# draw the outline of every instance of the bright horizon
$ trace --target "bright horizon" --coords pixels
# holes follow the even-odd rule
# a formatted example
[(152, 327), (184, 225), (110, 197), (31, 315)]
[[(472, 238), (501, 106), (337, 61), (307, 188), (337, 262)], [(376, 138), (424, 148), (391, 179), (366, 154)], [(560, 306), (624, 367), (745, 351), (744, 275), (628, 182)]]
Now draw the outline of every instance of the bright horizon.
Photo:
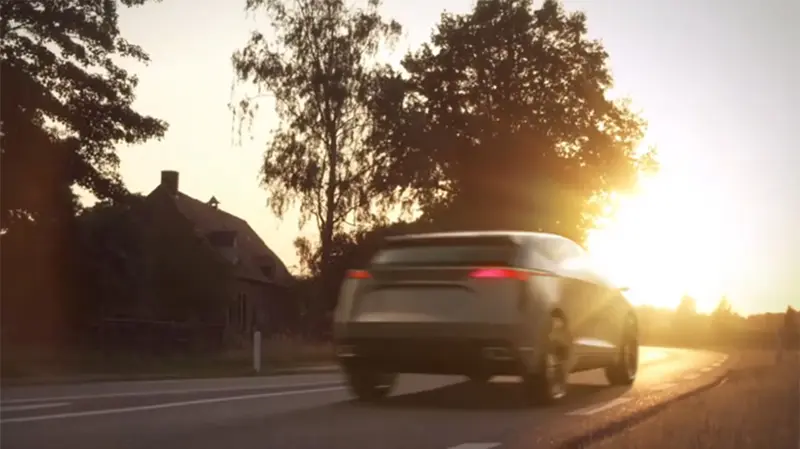
[[(787, 205), (800, 203), (800, 184), (790, 177), (800, 165), (800, 157), (793, 147), (792, 115), (800, 95), (791, 82), (800, 72), (786, 56), (798, 53), (799, 34), (790, 26), (800, 15), (800, 6), (772, 0), (771, 8), (733, 9), (716, 0), (699, 3), (683, 0), (672, 3), (625, 0), (564, 1), (567, 9), (587, 12), (590, 36), (603, 39), (616, 80), (615, 94), (630, 97), (650, 124), (645, 143), (658, 146), (662, 170), (645, 182), (638, 194), (622, 200), (619, 212), (603, 229), (593, 232), (588, 242), (592, 254), (618, 282), (630, 286), (632, 302), (674, 308), (685, 292), (697, 298), (699, 312), (709, 312), (726, 293), (736, 311), (745, 314), (783, 311), (788, 303), (800, 309), (800, 264), (796, 255), (800, 242), (791, 230), (798, 227), (798, 215)], [(122, 34), (151, 54), (150, 66), (130, 66), (140, 77), (136, 109), (166, 120), (171, 125), (165, 139), (122, 150), (122, 176), (132, 191), (147, 193), (158, 184), (161, 169), (180, 171), (181, 191), (202, 200), (217, 196), (223, 209), (244, 218), (289, 267), (298, 264), (292, 241), (300, 234), (314, 236), (310, 230), (298, 231), (296, 215), (288, 213), (281, 222), (265, 207), (266, 193), (258, 184), (258, 172), (271, 118), (264, 114), (255, 139), (240, 146), (233, 145), (232, 120), (228, 107), (233, 77), (229, 56), (243, 45), (257, 21), (244, 15), (243, 2), (209, 0), (200, 8), (186, 0), (170, 0), (121, 12)], [(398, 56), (427, 40), (442, 11), (467, 12), (474, 2), (461, 0), (444, 0), (435, 7), (421, 0), (385, 1), (383, 12), (403, 24), (405, 36), (394, 55)]]

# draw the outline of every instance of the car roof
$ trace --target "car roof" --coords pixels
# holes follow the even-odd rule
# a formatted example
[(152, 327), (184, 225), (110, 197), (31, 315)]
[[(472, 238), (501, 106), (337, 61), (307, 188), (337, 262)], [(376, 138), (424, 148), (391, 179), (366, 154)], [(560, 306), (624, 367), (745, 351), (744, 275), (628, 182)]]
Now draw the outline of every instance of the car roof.
[(410, 234), (400, 235), (387, 237), (386, 240), (392, 242), (396, 242), (421, 239), (437, 239), (460, 238), (501, 237), (507, 237), (516, 243), (520, 243), (539, 240), (554, 239), (560, 239), (569, 240), (562, 236), (551, 233), (538, 232), (506, 231), (498, 230), (496, 231), (458, 231)]

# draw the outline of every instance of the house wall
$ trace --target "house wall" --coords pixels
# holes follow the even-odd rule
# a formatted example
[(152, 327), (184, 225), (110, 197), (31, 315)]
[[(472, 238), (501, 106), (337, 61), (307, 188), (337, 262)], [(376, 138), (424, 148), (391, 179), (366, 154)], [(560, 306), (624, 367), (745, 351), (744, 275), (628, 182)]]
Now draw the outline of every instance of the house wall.
[(292, 328), (294, 315), (291, 305), (291, 299), (285, 287), (257, 282), (245, 279), (239, 279), (233, 284), (236, 292), (228, 306), (227, 319), (227, 325), (231, 334), (240, 334), (244, 337), (251, 335), (253, 331), (260, 330), (266, 336), (285, 333)]
[(144, 210), (146, 226), (144, 233), (147, 280), (138, 315), (160, 320), (193, 321), (211, 324), (224, 324), (226, 317), (226, 307), (235, 290), (235, 282), (229, 265), (200, 237), (195, 234), (193, 224), (180, 213), (164, 191), (156, 191), (147, 198)]

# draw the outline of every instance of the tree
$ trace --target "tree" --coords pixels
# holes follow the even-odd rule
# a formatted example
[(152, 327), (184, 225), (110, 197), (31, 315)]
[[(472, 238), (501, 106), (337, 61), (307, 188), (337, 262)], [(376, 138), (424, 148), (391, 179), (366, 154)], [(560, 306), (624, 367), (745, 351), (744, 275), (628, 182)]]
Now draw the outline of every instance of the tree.
[(696, 300), (692, 297), (688, 295), (684, 295), (681, 300), (676, 310), (676, 316), (683, 317), (692, 317), (697, 315), (696, 304)]
[[(333, 285), (340, 285), (347, 271), (356, 268), (364, 268), (371, 258), (380, 248), (386, 237), (393, 235), (421, 232), (426, 229), (424, 222), (408, 222), (400, 221), (389, 224), (380, 224), (350, 232), (340, 232), (335, 234), (330, 248), (330, 257), (326, 272), (327, 282)], [(332, 310), (335, 305), (338, 294), (338, 288), (328, 288), (320, 283), (320, 268), (319, 264), (321, 248), (313, 248), (307, 245), (307, 241), (303, 239), (298, 239), (295, 244), (301, 257), (309, 269), (311, 287), (306, 288), (307, 292), (312, 291), (315, 303), (320, 305), (325, 310)]]
[(728, 331), (738, 317), (735, 313), (730, 302), (727, 297), (723, 296), (715, 309), (712, 313), (711, 318), (711, 324), (715, 331), (721, 332)]
[[(77, 184), (101, 199), (119, 199), (127, 193), (118, 174), (119, 160), (116, 145), (139, 143), (151, 138), (163, 136), (167, 126), (164, 122), (138, 113), (131, 108), (138, 79), (116, 64), (119, 58), (128, 58), (147, 63), (148, 58), (142, 49), (126, 41), (119, 33), (117, 1), (73, 0), (56, 2), (40, 0), (7, 0), (0, 5), (0, 53), (2, 57), (1, 99), (2, 125), (2, 221), (7, 228), (20, 218), (37, 219), (51, 218), (56, 211), (74, 212), (76, 204), (70, 188)], [(126, 6), (142, 4), (146, 0), (123, 0)]]
[(687, 294), (683, 296), (675, 312), (672, 324), (675, 340), (681, 342), (687, 342), (695, 340), (699, 337), (698, 332), (698, 323), (697, 302), (695, 299)]
[[(68, 316), (66, 298), (70, 292), (74, 257), (75, 215), (80, 205), (71, 188), (79, 185), (99, 198), (117, 200), (128, 194), (118, 174), (117, 145), (138, 143), (164, 134), (167, 125), (160, 120), (139, 114), (132, 107), (137, 79), (117, 64), (121, 57), (146, 62), (147, 56), (142, 49), (126, 41), (120, 34), (118, 23), (118, 5), (117, 1), (77, 0), (50, 1), (40, 0), (5, 0), (0, 5), (0, 112), (2, 130), (0, 137), (2, 175), (0, 181), (0, 219), (2, 223), (3, 309), (4, 336), (8, 336), (8, 325), (24, 331), (48, 328), (55, 341), (65, 340), (56, 323)], [(31, 326), (18, 313), (36, 314), (37, 326)], [(127, 7), (142, 4), (145, 0), (122, 0)]]
[(430, 42), (401, 62), (405, 73), (391, 72), (382, 77), (381, 91), (370, 106), (376, 122), (371, 145), (386, 164), (374, 183), (375, 189), (410, 196), (426, 215), (452, 228), (503, 228), (553, 231), (581, 240), (586, 230), (602, 212), (611, 194), (635, 188), (640, 170), (655, 168), (652, 152), (638, 155), (636, 150), (644, 132), (644, 121), (633, 113), (626, 102), (610, 100), (606, 94), (613, 85), (603, 45), (586, 37), (586, 17), (581, 13), (567, 14), (555, 0), (546, 0), (540, 9), (533, 11), (531, 0), (479, 0), (470, 13), (461, 15), (444, 14)]
[(797, 311), (791, 306), (787, 306), (784, 317), (785, 317), (785, 322), (792, 324), (794, 323), (793, 319), (796, 319)]
[[(397, 23), (384, 21), (378, 13), (379, 0), (369, 0), (366, 9), (351, 9), (341, 0), (248, 0), (246, 10), (264, 10), (270, 18), (275, 38), (270, 39), (260, 32), (253, 32), (245, 47), (233, 55), (233, 63), (239, 83), (257, 87), (259, 94), (268, 93), (274, 100), (281, 123), (268, 143), (262, 170), (262, 180), (270, 195), (269, 206), (280, 217), (293, 205), (299, 203), (301, 228), (311, 219), (316, 223), (321, 248), (319, 263), (323, 271), (329, 263), (334, 236), (349, 218), (367, 219), (370, 202), (364, 187), (371, 171), (370, 157), (363, 143), (369, 126), (370, 115), (365, 113), (365, 102), (373, 88), (371, 62), (383, 43), (399, 35), (400, 27)], [(246, 97), (234, 106), (240, 125), (253, 119), (258, 104), (254, 97)], [(309, 242), (298, 242), (308, 248)]]
[(125, 202), (102, 201), (83, 211), (77, 218), (79, 263), (75, 271), (78, 294), (74, 306), (80, 310), (80, 317), (90, 323), (98, 319), (106, 318), (121, 310), (135, 310), (137, 302), (142, 298), (141, 290), (145, 287), (145, 242), (142, 232), (147, 227), (134, 212), (146, 201), (142, 195), (131, 195)]
[(800, 332), (800, 330), (797, 328), (798, 324), (798, 313), (792, 306), (787, 306), (787, 309), (784, 315), (784, 321), (783, 325), (785, 329), (790, 330), (794, 332)]

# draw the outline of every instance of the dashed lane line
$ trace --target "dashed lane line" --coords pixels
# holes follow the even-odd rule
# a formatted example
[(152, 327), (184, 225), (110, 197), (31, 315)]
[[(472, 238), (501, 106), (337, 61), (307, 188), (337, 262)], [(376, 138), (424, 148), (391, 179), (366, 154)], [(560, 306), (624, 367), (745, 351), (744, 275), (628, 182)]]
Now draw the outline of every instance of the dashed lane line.
[(38, 397), (11, 399), (0, 402), (0, 406), (7, 404), (22, 404), (42, 402), (87, 400), (131, 397), (172, 395), (206, 393), (213, 393), (255, 390), (270, 390), (312, 387), (335, 386), (339, 386), (343, 383), (339, 381), (329, 381), (327, 382), (302, 382), (287, 384), (269, 384), (226, 387), (159, 390), (117, 393), (109, 393), (63, 396), (47, 397)]
[(94, 416), (106, 415), (155, 410), (196, 405), (209, 404), (274, 397), (336, 391), (345, 389), (341, 387), (334, 387), (275, 392), (256, 394), (213, 398), (139, 406), (87, 411), (13, 418), (0, 419), (0, 424), (29, 422), (72, 418)]
[(501, 443), (493, 442), (473, 442), (471, 443), (464, 443), (448, 448), (449, 449), (490, 449), (495, 448), (501, 445)]
[(700, 376), (697, 374), (686, 374), (688, 375), (684, 375), (683, 378), (685, 380), (693, 380), (698, 378)]
[(61, 402), (59, 403), (30, 404), (24, 405), (16, 405), (8, 406), (0, 404), (0, 412), (11, 412), (33, 410), (62, 407), (66, 406), (71, 404), (68, 402)]

